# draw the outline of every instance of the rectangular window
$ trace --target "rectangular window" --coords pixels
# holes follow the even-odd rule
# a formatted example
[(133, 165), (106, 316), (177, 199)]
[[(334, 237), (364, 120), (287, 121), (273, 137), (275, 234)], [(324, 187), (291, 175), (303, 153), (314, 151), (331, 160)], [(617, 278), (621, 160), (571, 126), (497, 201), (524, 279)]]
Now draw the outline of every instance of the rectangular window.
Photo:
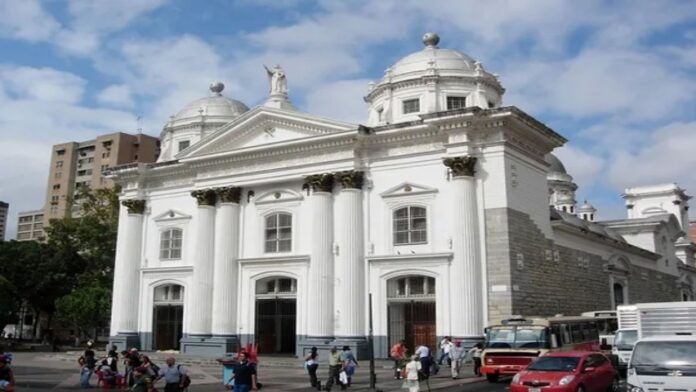
[(447, 99), (447, 109), (450, 110), (464, 108), (466, 107), (466, 97), (448, 96)]
[(58, 156), (61, 156), (65, 154), (65, 150), (63, 149), (59, 150), (56, 151), (56, 152)]
[(63, 161), (56, 161), (56, 168), (58, 168), (63, 167)]
[(54, 174), (54, 178), (57, 179), (58, 179), (62, 178), (62, 174), (61, 172), (57, 172)]
[(180, 259), (182, 252), (182, 230), (178, 229), (171, 229), (162, 232), (161, 236), (160, 247), (160, 259)]
[(18, 227), (18, 231), (22, 232), (26, 231), (30, 231), (32, 227), (31, 224), (20, 224)]
[(60, 184), (55, 184), (54, 186), (53, 184), (53, 189), (56, 190), (60, 189), (61, 185), (60, 187)]
[(418, 98), (414, 99), (404, 100), (402, 103), (403, 114), (414, 113), (418, 113), (420, 110), (420, 102)]
[(184, 140), (186, 141), (180, 141), (178, 144), (178, 151), (181, 151), (189, 147), (190, 145), (190, 141), (188, 140)]

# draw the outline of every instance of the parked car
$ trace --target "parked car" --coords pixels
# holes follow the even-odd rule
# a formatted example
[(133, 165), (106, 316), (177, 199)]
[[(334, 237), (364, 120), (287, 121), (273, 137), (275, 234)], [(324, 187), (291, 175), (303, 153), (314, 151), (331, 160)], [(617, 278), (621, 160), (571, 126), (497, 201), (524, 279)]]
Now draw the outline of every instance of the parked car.
[(510, 385), (510, 392), (618, 392), (619, 380), (618, 374), (610, 360), (602, 353), (592, 352), (568, 351), (570, 352), (552, 352), (538, 358), (527, 366), (524, 370), (515, 375)]

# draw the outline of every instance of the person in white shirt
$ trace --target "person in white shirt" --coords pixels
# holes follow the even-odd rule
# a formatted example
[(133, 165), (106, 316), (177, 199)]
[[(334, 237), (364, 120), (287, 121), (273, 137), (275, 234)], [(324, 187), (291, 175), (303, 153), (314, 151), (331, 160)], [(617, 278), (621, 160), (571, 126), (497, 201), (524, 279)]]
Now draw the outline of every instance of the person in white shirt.
[(448, 362), (448, 363), (451, 367), (452, 358), (451, 360), (450, 352), (452, 345), (451, 340), (449, 336), (446, 336), (441, 340), (440, 345), (440, 355), (437, 361), (438, 365), (442, 365), (443, 360), (446, 358)]
[(405, 366), (406, 379), (405, 384), (408, 388), (409, 392), (419, 392), (419, 373), (422, 369), (422, 365), (419, 361), (419, 355), (413, 355), (410, 362)]
[(430, 376), (431, 358), (430, 351), (429, 347), (424, 345), (420, 345), (414, 354), (418, 355), (421, 366), (421, 371), (425, 378), (427, 378)]
[(451, 360), (451, 373), (452, 379), (458, 378), (460, 369), (463, 362), (467, 354), (466, 350), (461, 346), (461, 341), (457, 340), (452, 343), (452, 346), (449, 353)]

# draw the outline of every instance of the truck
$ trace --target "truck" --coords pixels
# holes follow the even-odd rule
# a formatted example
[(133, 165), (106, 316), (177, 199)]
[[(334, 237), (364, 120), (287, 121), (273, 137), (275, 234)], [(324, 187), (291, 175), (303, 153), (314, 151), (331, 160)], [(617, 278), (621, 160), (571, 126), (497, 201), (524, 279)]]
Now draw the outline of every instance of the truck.
[(631, 392), (674, 391), (692, 391), (696, 386), (696, 301), (686, 302), (652, 303), (636, 305), (637, 323), (637, 339), (628, 364), (627, 375), (627, 391)]
[(628, 363), (630, 359), (633, 348), (638, 338), (638, 314), (636, 305), (621, 305), (617, 307), (616, 315), (617, 313), (618, 328), (615, 333), (612, 346), (612, 353), (616, 361), (617, 369), (622, 376), (625, 376)]

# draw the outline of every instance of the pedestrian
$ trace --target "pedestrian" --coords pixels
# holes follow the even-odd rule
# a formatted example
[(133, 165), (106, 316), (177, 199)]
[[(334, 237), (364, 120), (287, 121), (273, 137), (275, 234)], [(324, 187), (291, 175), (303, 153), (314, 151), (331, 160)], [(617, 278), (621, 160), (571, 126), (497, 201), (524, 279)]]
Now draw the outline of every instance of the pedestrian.
[(447, 359), (448, 364), (451, 366), (451, 359), (450, 355), (451, 345), (451, 340), (449, 336), (446, 336), (441, 340), (440, 345), (440, 353), (439, 357), (437, 361), (438, 365), (442, 365), (444, 359)]
[(128, 365), (130, 369), (127, 375), (128, 385), (129, 387), (134, 385), (135, 379), (133, 372), (137, 368), (141, 366), (140, 357), (137, 348), (132, 348), (124, 355), (127, 359)]
[(181, 392), (184, 388), (188, 387), (188, 381), (189, 379), (186, 368), (176, 364), (176, 359), (172, 356), (165, 358), (166, 366), (159, 370), (158, 379), (163, 378), (165, 383), (164, 392)]
[(330, 349), (328, 363), (329, 364), (328, 379), (325, 386), (325, 391), (330, 391), (332, 387), (333, 383), (335, 383), (342, 386), (342, 389), (345, 389), (345, 386), (341, 385), (340, 378), (340, 373), (343, 366), (336, 346), (334, 346)]
[(0, 391), (9, 392), (13, 392), (15, 389), (15, 382), (12, 370), (11, 370), (9, 362), (4, 355), (0, 355)]
[(451, 359), (451, 373), (452, 379), (457, 379), (459, 376), (459, 372), (462, 364), (466, 356), (466, 351), (462, 346), (460, 340), (455, 340), (449, 354)]
[(310, 383), (312, 387), (318, 389), (316, 390), (321, 390), (320, 383), (317, 378), (317, 370), (319, 366), (318, 362), (318, 358), (317, 347), (311, 347), (310, 351), (305, 357), (305, 368), (306, 368), (310, 378)]
[(106, 360), (111, 369), (114, 373), (118, 373), (118, 354), (116, 350), (116, 346), (112, 346), (112, 349), (108, 351), (107, 357)]
[(238, 362), (234, 367), (234, 383), (233, 392), (247, 392), (251, 390), (257, 390), (257, 374), (256, 369), (253, 363), (249, 362), (248, 355), (244, 350), (238, 354)]
[(419, 375), (422, 370), (422, 365), (417, 354), (411, 355), (411, 361), (405, 365), (405, 375), (404, 388), (408, 388), (409, 392), (420, 392), (419, 381)]
[(482, 375), (480, 371), (481, 365), (481, 356), (483, 349), (483, 344), (478, 343), (474, 345), (474, 347), (467, 352), (467, 357), (471, 358), (473, 362), (473, 369), (474, 375), (478, 376)]
[(432, 363), (431, 358), (430, 349), (425, 345), (420, 345), (417, 349), (415, 353), (419, 358), (421, 365), (421, 373), (425, 379), (429, 378), (430, 374), (430, 368)]
[(97, 363), (95, 353), (92, 348), (92, 342), (88, 341), (86, 350), (84, 351), (82, 356), (78, 359), (78, 363), (80, 367), (80, 387), (84, 389), (90, 388), (90, 379), (95, 370)]
[(141, 354), (139, 357), (141, 364), (140, 366), (146, 369), (148, 374), (152, 380), (155, 380), (159, 375), (160, 371), (160, 367), (153, 363), (147, 355)]
[(153, 383), (147, 369), (143, 367), (137, 367), (133, 369), (133, 384), (130, 389), (131, 391), (136, 392), (150, 392), (153, 386)]
[(101, 364), (98, 370), (100, 379), (110, 388), (113, 388), (116, 384), (116, 374), (111, 367), (107, 359), (101, 360)]
[(343, 365), (343, 369), (346, 373), (347, 378), (347, 382), (346, 386), (350, 387), (352, 382), (352, 378), (358, 365), (358, 363), (354, 355), (349, 346), (345, 345), (347, 346), (343, 346), (341, 356), (341, 361)]
[(406, 359), (406, 355), (405, 340), (401, 340), (392, 346), (390, 352), (390, 356), (394, 363), (394, 379), (401, 379), (401, 372), (404, 365)]

